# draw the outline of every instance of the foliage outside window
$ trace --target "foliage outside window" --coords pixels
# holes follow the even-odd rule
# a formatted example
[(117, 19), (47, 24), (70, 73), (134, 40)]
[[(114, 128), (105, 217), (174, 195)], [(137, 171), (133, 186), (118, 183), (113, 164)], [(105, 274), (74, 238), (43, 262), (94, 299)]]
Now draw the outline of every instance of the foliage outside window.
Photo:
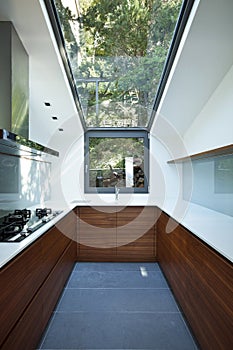
[(148, 192), (148, 152), (149, 144), (147, 132), (142, 131), (134, 132), (136, 131), (126, 133), (122, 132), (111, 132), (91, 131), (86, 133), (86, 177), (86, 191), (95, 192), (113, 192), (115, 186), (121, 188), (121, 192)]
[(80, 99), (87, 127), (147, 127), (150, 118), (154, 100), (170, 45), (182, 2), (182, 0), (54, 0), (62, 29), (67, 52)]

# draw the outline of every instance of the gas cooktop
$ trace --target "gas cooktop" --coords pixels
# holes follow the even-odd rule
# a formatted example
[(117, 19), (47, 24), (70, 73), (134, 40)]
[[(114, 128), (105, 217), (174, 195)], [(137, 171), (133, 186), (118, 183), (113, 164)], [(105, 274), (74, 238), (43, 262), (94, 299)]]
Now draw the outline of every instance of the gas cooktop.
[(34, 232), (51, 220), (61, 213), (63, 211), (54, 211), (50, 208), (38, 208), (34, 211), (27, 209), (17, 209), (13, 212), (6, 215), (0, 218), (0, 242), (10, 242), (8, 243), (16, 242), (20, 242)]

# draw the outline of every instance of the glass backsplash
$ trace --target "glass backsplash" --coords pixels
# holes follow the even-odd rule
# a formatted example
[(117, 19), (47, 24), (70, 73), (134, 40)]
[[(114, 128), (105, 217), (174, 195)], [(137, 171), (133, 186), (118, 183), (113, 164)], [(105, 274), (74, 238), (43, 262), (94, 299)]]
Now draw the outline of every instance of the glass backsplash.
[[(203, 206), (230, 216), (233, 216), (233, 154), (229, 155), (223, 155), (216, 157), (211, 157), (202, 159), (192, 160), (192, 174), (190, 170), (190, 163), (186, 162), (183, 163), (183, 193), (184, 199)], [(192, 190), (191, 199), (188, 196), (190, 192), (190, 186), (192, 186)]]
[(10, 211), (16, 209), (21, 209), (30, 207), (50, 199), (51, 192), (50, 185), (51, 163), (49, 162), (26, 158), (0, 153), (0, 211)]

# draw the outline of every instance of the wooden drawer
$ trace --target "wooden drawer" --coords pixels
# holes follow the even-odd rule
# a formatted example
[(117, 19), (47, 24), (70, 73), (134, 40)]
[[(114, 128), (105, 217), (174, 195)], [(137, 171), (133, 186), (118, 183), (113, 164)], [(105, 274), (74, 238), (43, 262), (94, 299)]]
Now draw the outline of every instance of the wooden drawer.
[(42, 241), (40, 239), (24, 251), (1, 270), (0, 275), (1, 294), (0, 295), (0, 343), (4, 340), (13, 327), (24, 310), (32, 299), (35, 293), (46, 277), (47, 273), (43, 267)]
[(82, 227), (87, 229), (92, 227), (97, 228), (115, 228), (116, 226), (116, 213), (114, 209), (114, 207), (98, 207), (98, 209), (97, 209), (90, 207), (81, 208), (83, 207), (79, 208), (79, 214), (80, 222), (82, 225)]
[(78, 236), (78, 240), (80, 244), (85, 245), (90, 248), (94, 247), (95, 248), (109, 248), (116, 247), (116, 229), (108, 228), (90, 227), (86, 227), (86, 225), (82, 225), (82, 223), (80, 223), (80, 231)]
[(17, 323), (4, 343), (1, 348), (3, 350), (17, 350), (21, 349), (28, 350), (35, 349), (39, 341), (58, 299), (66, 281), (72, 269), (74, 263), (76, 251), (75, 243), (71, 242), (64, 252), (48, 277), (35, 295), (31, 302), (25, 310)]
[(112, 261), (116, 261), (117, 252), (116, 248), (89, 248), (85, 246), (80, 245), (79, 250), (79, 255), (78, 260), (81, 261), (92, 261), (97, 262)]
[(138, 206), (140, 207), (129, 207), (121, 208), (123, 209), (117, 211), (117, 227), (119, 230), (120, 226), (129, 225), (129, 227), (149, 227), (149, 228), (153, 226), (155, 222), (155, 208), (153, 207), (144, 207)]
[[(132, 233), (131, 237), (128, 236), (130, 235), (126, 235), (125, 239), (121, 234), (120, 239), (117, 235), (117, 245), (118, 243), (117, 250), (117, 255), (118, 259), (121, 259), (125, 261), (127, 259), (130, 261), (155, 261), (155, 240), (154, 229), (151, 229), (150, 231), (138, 238), (138, 237), (134, 240), (133, 240), (134, 237)], [(128, 243), (129, 242), (129, 238), (132, 238), (132, 242)]]
[(43, 326), (45, 327), (57, 302), (67, 280), (71, 272), (75, 262), (76, 258), (76, 243), (72, 241), (68, 245), (57, 263), (46, 280), (43, 286), (42, 300), (43, 306), (43, 312), (42, 316), (43, 320)]
[(18, 321), (14, 328), (11, 331), (4, 343), (1, 347), (1, 350), (17, 350), (21, 349), (26, 350), (30, 350), (35, 349), (38, 342), (43, 332), (44, 327), (43, 326), (43, 314), (42, 295), (41, 291), (39, 291), (28, 306), (26, 310)]
[(42, 245), (43, 264), (43, 268), (47, 273), (48, 274), (56, 263), (70, 242), (70, 238), (66, 236), (54, 226), (43, 236)]
[(58, 231), (60, 231), (63, 235), (72, 240), (76, 241), (77, 239), (77, 220), (78, 222), (77, 216), (75, 211), (72, 211), (69, 213), (64, 217), (55, 225)]

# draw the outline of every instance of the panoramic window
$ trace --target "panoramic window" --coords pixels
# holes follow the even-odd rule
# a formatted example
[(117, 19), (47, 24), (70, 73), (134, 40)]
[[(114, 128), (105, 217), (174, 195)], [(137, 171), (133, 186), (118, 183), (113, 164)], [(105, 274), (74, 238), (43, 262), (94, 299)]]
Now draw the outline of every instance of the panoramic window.
[(127, 133), (106, 131), (91, 131), (86, 133), (85, 138), (86, 149), (85, 160), (85, 170), (86, 172), (85, 181), (86, 179), (85, 188), (87, 192), (111, 192), (115, 191), (115, 186), (121, 189), (121, 192), (130, 192), (143, 193), (148, 192), (148, 156), (149, 146), (148, 133), (143, 131), (128, 131)]
[(77, 90), (81, 106), (81, 110), (86, 127), (147, 127), (151, 116), (155, 98), (171, 43), (174, 31), (182, 4), (182, 0), (54, 0), (58, 19), (62, 30), (65, 48), (72, 74)]

